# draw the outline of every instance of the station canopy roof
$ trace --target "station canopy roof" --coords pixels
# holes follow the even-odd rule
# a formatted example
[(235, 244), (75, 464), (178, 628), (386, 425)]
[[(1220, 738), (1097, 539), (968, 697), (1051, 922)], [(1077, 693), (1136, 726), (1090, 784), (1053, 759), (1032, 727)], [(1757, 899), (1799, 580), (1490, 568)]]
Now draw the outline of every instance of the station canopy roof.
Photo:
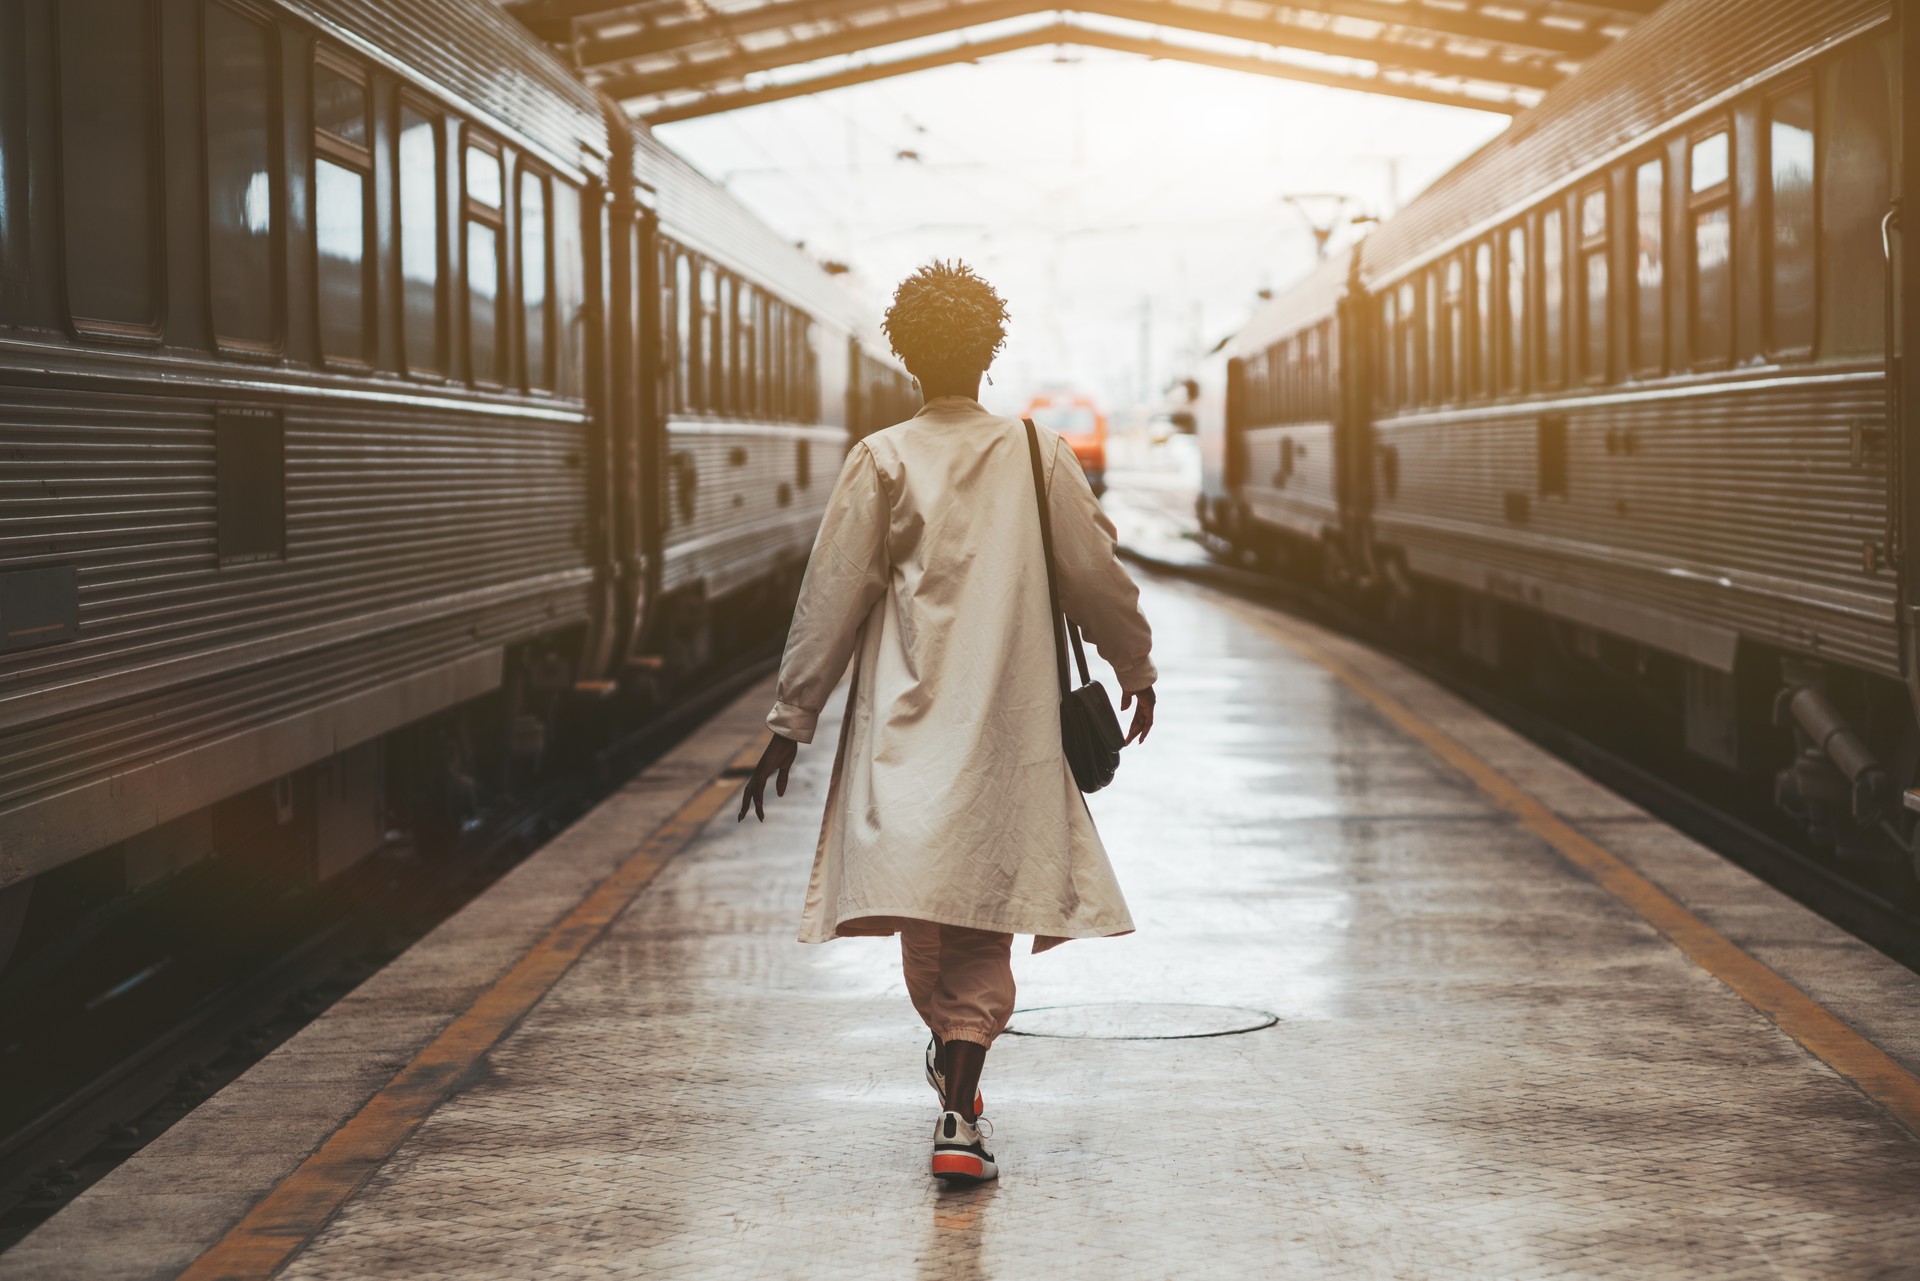
[(505, 0), (508, 9), (632, 113), (653, 123), (679, 120), (1040, 46), (1094, 48), (1509, 114), (1520, 111), (1659, 4), (1660, 0), (1306, 0), (1287, 5), (1235, 0)]

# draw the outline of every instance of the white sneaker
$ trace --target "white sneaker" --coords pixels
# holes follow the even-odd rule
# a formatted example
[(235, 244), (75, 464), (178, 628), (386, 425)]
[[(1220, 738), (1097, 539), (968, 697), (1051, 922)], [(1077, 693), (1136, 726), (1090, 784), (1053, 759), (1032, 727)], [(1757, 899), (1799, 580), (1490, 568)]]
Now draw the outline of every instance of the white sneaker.
[(969, 1123), (959, 1113), (948, 1111), (942, 1113), (936, 1124), (930, 1170), (933, 1176), (949, 1182), (977, 1183), (997, 1179), (999, 1172), (993, 1155), (984, 1148), (983, 1137), (991, 1137), (991, 1127), (982, 1119), (978, 1125)]
[[(937, 1067), (937, 1039), (930, 1038), (926, 1053), (926, 1077), (944, 1109), (946, 1099), (944, 1077)], [(973, 1113), (978, 1116), (984, 1112), (983, 1094), (976, 1088)]]

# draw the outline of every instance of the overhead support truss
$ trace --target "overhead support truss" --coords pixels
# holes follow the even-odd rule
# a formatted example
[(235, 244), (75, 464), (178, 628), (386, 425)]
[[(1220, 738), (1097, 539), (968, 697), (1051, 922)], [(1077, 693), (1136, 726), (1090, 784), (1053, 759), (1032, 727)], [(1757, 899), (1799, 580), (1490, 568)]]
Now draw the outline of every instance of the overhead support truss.
[(856, 66), (753, 87), (699, 94), (685, 101), (668, 103), (644, 112), (648, 123), (665, 123), (728, 111), (990, 57), (1029, 48), (1053, 45), (1095, 48), (1325, 86), (1512, 114), (1523, 108), (1523, 103), (1488, 99), (1470, 99), (1462, 94), (1436, 90), (1379, 76), (1344, 75), (1257, 57), (1223, 53), (1150, 38), (1135, 37), (1061, 20), (1004, 36), (959, 42), (933, 53), (864, 62)]
[[(580, 65), (594, 83), (648, 121), (683, 119), (1049, 44), (1096, 48), (1507, 114), (1523, 109), (1660, 2), (1656, 0), (1206, 0), (626, 0), (505, 0), (522, 21)], [(1015, 31), (1005, 27), (1024, 19), (1040, 19)]]

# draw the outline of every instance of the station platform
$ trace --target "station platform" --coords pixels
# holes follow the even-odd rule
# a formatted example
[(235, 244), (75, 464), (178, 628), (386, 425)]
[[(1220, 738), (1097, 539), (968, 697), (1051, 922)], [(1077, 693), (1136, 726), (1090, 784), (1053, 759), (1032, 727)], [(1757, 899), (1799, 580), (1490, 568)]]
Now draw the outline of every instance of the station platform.
[(1171, 1278), (1920, 1277), (1920, 979), (1393, 662), (1302, 622), (1188, 584), (1149, 577), (1143, 588), (1162, 672), (1159, 725), (1092, 805), (1140, 929), (1016, 958), (1021, 1014), (992, 1052), (983, 1084), (1003, 1178), (979, 1189), (948, 1189), (925, 1174), (934, 1103), (893, 940), (793, 941), (832, 751), (828, 725), (763, 824), (733, 822), (741, 774), (763, 741), (764, 687), (739, 702), (3, 1256), (0, 1279), (211, 1278)]

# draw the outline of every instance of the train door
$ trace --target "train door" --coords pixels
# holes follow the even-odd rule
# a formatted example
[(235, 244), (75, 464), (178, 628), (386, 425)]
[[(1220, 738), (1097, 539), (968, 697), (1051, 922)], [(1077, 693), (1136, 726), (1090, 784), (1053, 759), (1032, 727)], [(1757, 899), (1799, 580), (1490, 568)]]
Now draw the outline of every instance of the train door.
[(657, 265), (657, 218), (651, 206), (651, 193), (635, 181), (631, 127), (616, 107), (606, 110), (612, 148), (610, 199), (600, 202), (607, 249), (604, 259), (605, 337), (605, 416), (602, 428), (608, 447), (611, 481), (610, 531), (616, 622), (612, 649), (616, 668), (632, 656), (644, 633), (659, 564), (658, 495), (655, 490), (661, 471), (657, 455), (664, 430), (655, 355), (658, 342), (659, 271)]

